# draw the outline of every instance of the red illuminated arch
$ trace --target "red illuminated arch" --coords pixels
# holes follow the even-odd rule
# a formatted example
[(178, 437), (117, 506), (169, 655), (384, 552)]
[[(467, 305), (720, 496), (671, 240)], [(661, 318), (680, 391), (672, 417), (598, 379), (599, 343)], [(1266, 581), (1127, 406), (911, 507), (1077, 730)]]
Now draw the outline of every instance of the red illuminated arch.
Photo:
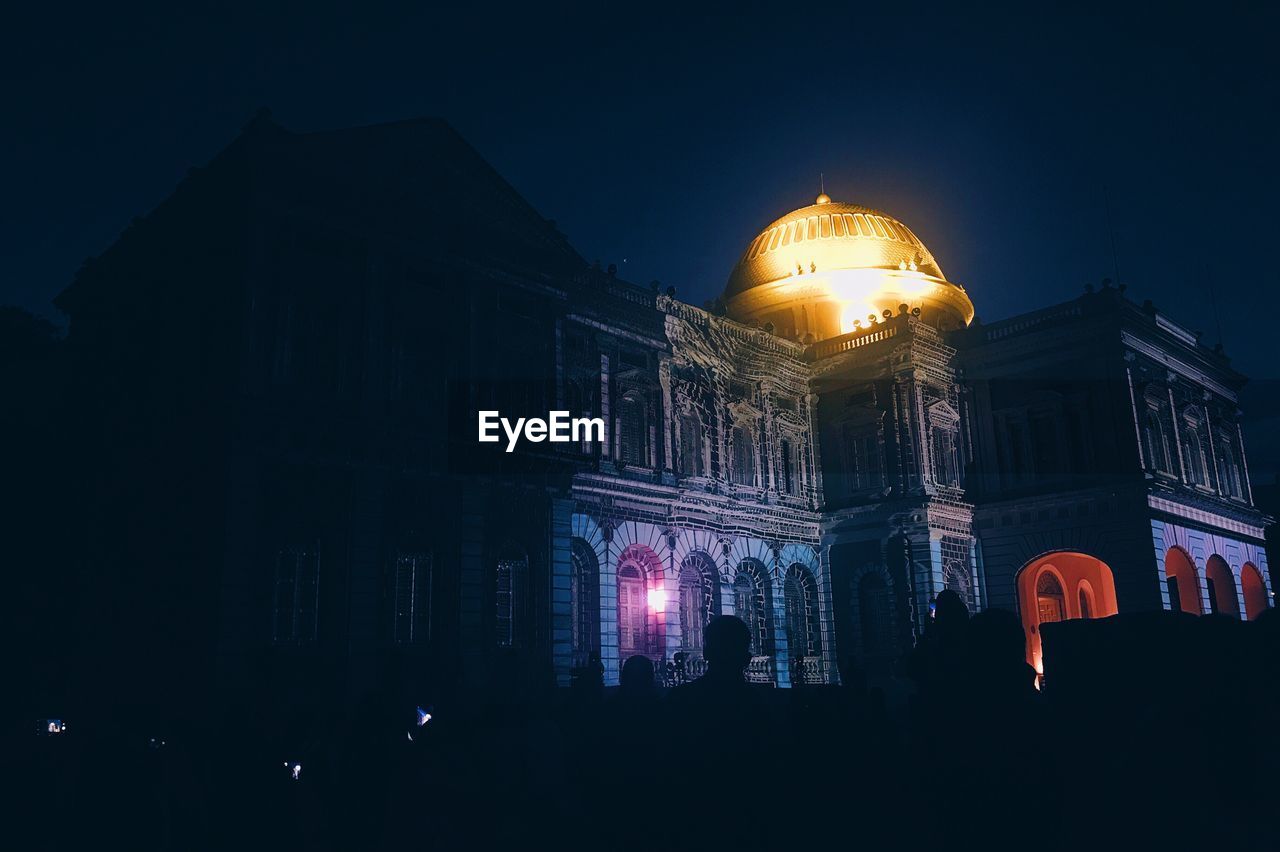
[(1040, 626), (1043, 622), (1086, 617), (1099, 618), (1110, 616), (1118, 612), (1113, 574), (1105, 562), (1088, 554), (1071, 551), (1057, 551), (1040, 555), (1028, 563), (1019, 571), (1017, 583), (1020, 613), (1027, 639), (1027, 661), (1039, 671), (1043, 672)]
[(1215, 554), (1208, 559), (1205, 572), (1211, 607), (1213, 612), (1240, 618), (1239, 605), (1234, 575), (1225, 560), (1220, 556)]
[(1169, 594), (1171, 608), (1194, 615), (1202, 615), (1200, 588), (1194, 563), (1184, 550), (1175, 546), (1168, 549), (1165, 556), (1165, 566), (1166, 584)]
[(1252, 563), (1246, 562), (1241, 568), (1241, 585), (1244, 598), (1246, 617), (1251, 621), (1260, 616), (1268, 607), (1268, 596), (1265, 584), (1259, 571)]

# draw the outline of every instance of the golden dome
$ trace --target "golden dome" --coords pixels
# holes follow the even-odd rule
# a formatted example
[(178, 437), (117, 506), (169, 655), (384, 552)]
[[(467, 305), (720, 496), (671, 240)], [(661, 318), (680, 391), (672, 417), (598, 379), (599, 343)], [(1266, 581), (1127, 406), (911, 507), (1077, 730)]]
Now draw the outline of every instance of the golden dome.
[(940, 278), (945, 277), (925, 245), (901, 222), (881, 212), (862, 206), (833, 202), (824, 194), (812, 205), (800, 208), (772, 222), (752, 242), (732, 272), (725, 293), (725, 297), (731, 297), (752, 287), (795, 275), (834, 269), (867, 268), (897, 269), (901, 263), (916, 263), (919, 269)]
[(872, 312), (878, 316), (886, 309), (897, 313), (900, 304), (921, 308), (932, 323), (945, 328), (970, 322), (974, 308), (962, 288), (946, 280), (940, 266), (921, 240), (899, 220), (867, 207), (831, 201), (824, 192), (814, 204), (795, 210), (769, 224), (750, 244), (730, 275), (724, 295), (730, 315), (743, 321), (772, 322), (779, 333), (789, 337), (811, 334), (820, 339), (856, 330)]

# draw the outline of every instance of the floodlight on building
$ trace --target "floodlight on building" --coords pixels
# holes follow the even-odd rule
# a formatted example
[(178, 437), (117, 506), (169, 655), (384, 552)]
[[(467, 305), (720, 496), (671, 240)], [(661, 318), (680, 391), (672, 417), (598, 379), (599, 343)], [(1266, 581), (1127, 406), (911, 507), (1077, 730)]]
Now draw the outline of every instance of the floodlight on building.
[(663, 612), (665, 607), (666, 599), (666, 593), (664, 589), (660, 588), (648, 589), (647, 598), (649, 607), (655, 612)]

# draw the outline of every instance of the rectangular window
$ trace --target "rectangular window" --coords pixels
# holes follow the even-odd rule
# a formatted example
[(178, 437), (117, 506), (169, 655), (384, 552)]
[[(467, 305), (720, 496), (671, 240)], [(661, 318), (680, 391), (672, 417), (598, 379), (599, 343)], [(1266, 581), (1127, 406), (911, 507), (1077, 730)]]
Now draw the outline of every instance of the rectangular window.
[(432, 558), (429, 554), (416, 553), (397, 555), (394, 567), (393, 641), (399, 644), (424, 644), (430, 640), (432, 585)]
[(319, 573), (318, 547), (308, 549), (298, 548), (282, 549), (277, 553), (274, 596), (273, 641), (277, 644), (308, 644), (317, 640)]
[(517, 602), (519, 598), (519, 591), (517, 587), (523, 567), (521, 560), (513, 559), (501, 559), (496, 563), (494, 577), (494, 592), (495, 618), (494, 622), (495, 640), (498, 647), (508, 648), (517, 646)]
[(1055, 418), (1051, 414), (1035, 415), (1030, 422), (1030, 431), (1032, 450), (1032, 472), (1039, 477), (1055, 477), (1061, 472), (1058, 460), (1058, 438)]
[(1022, 483), (1029, 474), (1025, 449), (1025, 439), (1026, 429), (1022, 423), (1010, 420), (1007, 424), (1007, 436), (1013, 479), (1016, 483)]
[(781, 443), (782, 467), (782, 474), (780, 486), (780, 492), (787, 494), (797, 493), (794, 480), (796, 467), (793, 455), (793, 446), (791, 442), (784, 439)]
[(754, 435), (751, 429), (743, 425), (733, 426), (731, 433), (733, 463), (734, 461), (733, 480), (736, 484), (752, 486), (756, 484)]
[(958, 485), (958, 462), (956, 456), (956, 443), (955, 432), (948, 427), (934, 426), (933, 431), (933, 447), (935, 480), (937, 484), (950, 486)]
[(860, 430), (848, 436), (848, 445), (847, 454), (850, 467), (849, 476), (851, 488), (854, 492), (883, 488), (883, 473), (878, 435), (875, 430)]

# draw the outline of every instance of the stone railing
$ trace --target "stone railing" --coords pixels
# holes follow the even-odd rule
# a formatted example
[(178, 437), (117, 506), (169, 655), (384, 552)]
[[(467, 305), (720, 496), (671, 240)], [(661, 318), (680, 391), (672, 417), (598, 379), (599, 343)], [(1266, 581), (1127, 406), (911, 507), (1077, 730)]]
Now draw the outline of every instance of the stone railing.
[(771, 685), (776, 685), (776, 664), (773, 656), (753, 656), (746, 669), (746, 679), (749, 683)]
[(821, 658), (814, 656), (793, 658), (792, 664), (791, 679), (793, 684), (810, 685), (824, 684), (826, 680), (823, 670)]
[(898, 324), (891, 320), (811, 345), (806, 352), (806, 360), (814, 361), (894, 337), (899, 332)]
[[(701, 678), (707, 672), (707, 663), (703, 657), (688, 652), (682, 652), (674, 658), (659, 666), (658, 678), (665, 687), (674, 687)], [(750, 683), (774, 686), (777, 682), (777, 669), (775, 657), (770, 656), (753, 656), (745, 671), (745, 680)], [(822, 683), (820, 660), (815, 657), (806, 657), (803, 661), (811, 661), (806, 670), (812, 669), (814, 680), (806, 680), (805, 683)]]
[(707, 663), (702, 657), (691, 652), (678, 652), (673, 658), (660, 667), (659, 678), (664, 686), (671, 687), (696, 680), (704, 675), (707, 670)]

